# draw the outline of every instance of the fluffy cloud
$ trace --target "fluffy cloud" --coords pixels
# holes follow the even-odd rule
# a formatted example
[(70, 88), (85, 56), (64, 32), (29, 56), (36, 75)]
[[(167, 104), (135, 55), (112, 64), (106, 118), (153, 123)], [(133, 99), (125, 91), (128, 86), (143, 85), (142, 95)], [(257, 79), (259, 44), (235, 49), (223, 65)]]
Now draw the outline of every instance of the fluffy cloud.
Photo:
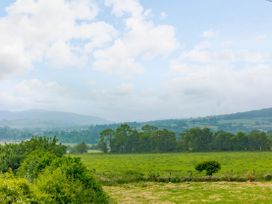
[(138, 62), (142, 60), (152, 59), (159, 56), (166, 56), (175, 51), (178, 46), (178, 43), (175, 37), (175, 30), (173, 26), (161, 24), (157, 25), (151, 20), (149, 16), (150, 10), (145, 10), (137, 0), (130, 0), (126, 1), (118, 0), (106, 0), (106, 5), (112, 7), (113, 14), (123, 19), (125, 26), (125, 32), (118, 38), (114, 42), (112, 46), (99, 50), (95, 52), (95, 59), (94, 68), (103, 72), (118, 73), (122, 75), (131, 75), (143, 72), (143, 67)]
[(156, 25), (150, 17), (151, 10), (144, 9), (138, 0), (130, 0), (126, 1), (114, 0), (106, 0), (104, 4), (112, 9), (112, 15), (124, 23), (122, 27), (115, 28), (108, 23), (98, 20), (97, 16), (99, 12), (99, 8), (94, 0), (49, 0), (45, 1), (27, 0), (17, 0), (6, 9), (7, 14), (0, 18), (0, 41), (1, 45), (0, 60), (1, 73), (0, 78), (3, 78), (10, 74), (30, 69), (35, 62), (41, 63), (45, 63), (50, 66), (59, 68), (66, 67), (86, 67), (94, 56), (94, 61), (93, 65), (94, 69), (99, 71), (121, 75), (126, 75), (143, 73), (144, 68), (140, 61), (160, 56), (166, 56), (173, 52), (177, 47), (178, 43), (175, 37), (175, 30), (173, 26), (160, 24)]
[(49, 0), (45, 1), (27, 0), (17, 0), (6, 9), (7, 15), (0, 18), (0, 45), (1, 43), (0, 60), (1, 78), (11, 73), (15, 73), (29, 69), (36, 62), (45, 62), (51, 66), (57, 67), (76, 66), (83, 66), (86, 62), (88, 55), (93, 49), (98, 48), (111, 41), (117, 32), (112, 26), (104, 22), (95, 20), (99, 10), (95, 2), (90, 0)]

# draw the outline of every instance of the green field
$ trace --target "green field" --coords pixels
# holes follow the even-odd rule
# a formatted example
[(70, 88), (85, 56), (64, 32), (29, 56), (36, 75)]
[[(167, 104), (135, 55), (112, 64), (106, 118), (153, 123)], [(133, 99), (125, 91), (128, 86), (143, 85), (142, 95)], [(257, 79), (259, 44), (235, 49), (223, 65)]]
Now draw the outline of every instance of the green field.
[(154, 175), (165, 178), (170, 177), (203, 177), (205, 173), (199, 173), (194, 170), (195, 165), (201, 161), (210, 160), (215, 160), (221, 163), (221, 171), (214, 175), (218, 177), (242, 177), (247, 179), (254, 178), (257, 180), (262, 181), (265, 174), (272, 174), (272, 152), (215, 152), (213, 153), (186, 153), (164, 154), (88, 154), (80, 155), (82, 160), (90, 170), (93, 170), (100, 180), (104, 181), (120, 182), (128, 182), (132, 181), (140, 176), (147, 177)]
[[(103, 183), (104, 189), (115, 203), (157, 203), (242, 203), (272, 203), (272, 182), (264, 181), (264, 175), (268, 174), (272, 174), (272, 152), (215, 152), (213, 153), (186, 153), (164, 154), (87, 154), (79, 155), (88, 168), (94, 172), (98, 178)], [(205, 178), (204, 173), (199, 173), (194, 170), (194, 167), (197, 163), (206, 160), (216, 160), (220, 162), (222, 166), (221, 171), (213, 176), (218, 177), (223, 177), (228, 178), (232, 177), (239, 178), (241, 177), (250, 180), (254, 177), (257, 182), (194, 182), (181, 182), (177, 183), (169, 182), (150, 182), (139, 179), (139, 174), (147, 179), (150, 174), (160, 175), (158, 177), (186, 177), (190, 176), (200, 178)]]

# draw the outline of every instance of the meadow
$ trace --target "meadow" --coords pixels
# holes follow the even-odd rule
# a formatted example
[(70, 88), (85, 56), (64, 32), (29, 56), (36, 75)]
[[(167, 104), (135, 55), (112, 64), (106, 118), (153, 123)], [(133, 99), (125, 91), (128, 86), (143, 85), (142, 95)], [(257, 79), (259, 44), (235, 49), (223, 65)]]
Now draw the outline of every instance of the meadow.
[[(159, 154), (88, 154), (78, 155), (89, 169), (93, 171), (101, 182), (107, 185), (117, 183), (128, 183), (147, 179), (148, 181), (157, 179), (158, 181), (162, 178), (174, 178), (196, 178), (205, 177), (204, 173), (197, 172), (194, 168), (197, 163), (208, 160), (215, 160), (221, 163), (221, 169), (218, 173), (214, 174), (215, 177), (222, 178), (225, 180), (234, 178), (243, 178), (245, 180), (254, 180), (263, 181), (265, 175), (269, 175), (272, 174), (272, 152), (213, 152), (211, 153), (181, 153)], [(161, 179), (162, 182), (166, 180)]]
[[(87, 154), (78, 155), (86, 166), (95, 173), (98, 178), (103, 184), (103, 188), (111, 198), (113, 203), (134, 204), (139, 203), (147, 204), (152, 203), (156, 204), (165, 203), (231, 203), (239, 204), (248, 203), (272, 203), (272, 182), (264, 179), (264, 175), (272, 175), (272, 152), (211, 152), (209, 153), (185, 153), (155, 154)], [(196, 164), (208, 160), (215, 160), (221, 163), (221, 170), (212, 177), (224, 179), (219, 182), (209, 182), (205, 179), (201, 182), (197, 180), (193, 182), (172, 180), (168, 181), (164, 179), (160, 180), (160, 178), (173, 178), (177, 177), (186, 178), (190, 177), (195, 178), (207, 178), (204, 173), (198, 173), (194, 168)], [(158, 176), (158, 181), (164, 182), (155, 182), (150, 178), (153, 176)], [(236, 182), (238, 180), (245, 182)]]

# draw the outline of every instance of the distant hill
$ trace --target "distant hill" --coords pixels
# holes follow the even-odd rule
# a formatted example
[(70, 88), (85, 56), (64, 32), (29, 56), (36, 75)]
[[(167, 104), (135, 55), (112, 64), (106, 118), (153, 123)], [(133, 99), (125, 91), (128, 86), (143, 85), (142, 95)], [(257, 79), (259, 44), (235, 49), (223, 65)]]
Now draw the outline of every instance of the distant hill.
[[(33, 135), (43, 135), (51, 137), (56, 136), (63, 142), (68, 143), (78, 143), (83, 141), (89, 143), (96, 143), (99, 137), (99, 133), (106, 128), (116, 129), (120, 124), (117, 123), (113, 124), (108, 121), (98, 118), (90, 116), (84, 116), (71, 113), (47, 111), (31, 110), (32, 111), (16, 112), (10, 112), (4, 111), (0, 112), (0, 141), (28, 139)], [(181, 119), (175, 119), (161, 120), (142, 122), (128, 122), (129, 125), (139, 130), (143, 125), (147, 124), (156, 126), (162, 129), (167, 129), (175, 132), (177, 136), (182, 132), (193, 127), (207, 127), (215, 131), (222, 130), (235, 133), (239, 131), (248, 132), (252, 130), (272, 131), (272, 108), (265, 109), (245, 112), (223, 115), (203, 117), (199, 118)], [(32, 129), (35, 127), (39, 127), (41, 129)]]
[(0, 111), (0, 127), (7, 126), (14, 128), (51, 128), (70, 127), (86, 125), (108, 124), (110, 122), (104, 119), (97, 117), (66, 112), (55, 111), (37, 110), (28, 110), (26, 111), (15, 112), (7, 111)]
[(186, 119), (172, 119), (168, 120), (150, 121), (145, 124), (151, 124), (159, 127), (164, 128), (170, 129), (176, 132), (179, 132), (186, 129), (194, 127), (208, 127), (214, 130), (223, 130), (232, 132), (243, 131), (259, 130), (270, 131), (272, 130), (272, 108), (266, 108), (268, 109), (255, 110), (253, 111), (241, 112), (230, 114), (221, 115), (196, 118)]

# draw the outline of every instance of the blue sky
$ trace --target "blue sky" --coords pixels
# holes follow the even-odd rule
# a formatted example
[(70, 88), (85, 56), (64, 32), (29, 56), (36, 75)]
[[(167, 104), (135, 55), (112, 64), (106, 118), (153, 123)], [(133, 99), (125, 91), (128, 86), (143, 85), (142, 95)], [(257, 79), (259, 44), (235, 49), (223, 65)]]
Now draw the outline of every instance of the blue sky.
[(0, 5), (0, 109), (6, 110), (46, 109), (73, 112), (98, 116), (115, 121), (138, 121), (171, 118), (180, 118), (204, 116), (263, 108), (271, 106), (272, 96), (270, 88), (272, 84), (272, 26), (272, 3), (264, 0), (189, 0), (174, 0), (170, 1), (160, 0), (100, 0), (1, 0)]

